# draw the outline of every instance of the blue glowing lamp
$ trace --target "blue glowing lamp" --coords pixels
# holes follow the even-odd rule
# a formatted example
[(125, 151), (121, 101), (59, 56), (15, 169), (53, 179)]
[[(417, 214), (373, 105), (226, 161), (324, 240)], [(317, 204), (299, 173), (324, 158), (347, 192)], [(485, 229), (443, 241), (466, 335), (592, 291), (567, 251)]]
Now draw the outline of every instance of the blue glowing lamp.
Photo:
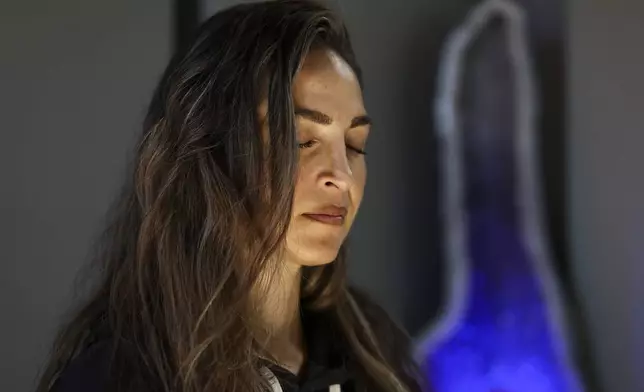
[(449, 287), (447, 304), (440, 320), (423, 335), (418, 344), (418, 351), (423, 367), (437, 392), (582, 392), (582, 387), (566, 346), (565, 315), (558, 286), (551, 267), (551, 254), (544, 231), (535, 145), (535, 117), (537, 110), (532, 73), (522, 10), (511, 1), (491, 0), (483, 2), (470, 13), (466, 22), (451, 35), (444, 50), (439, 76), (439, 90), (435, 108), (438, 134), (441, 145), (442, 182), (441, 193)]

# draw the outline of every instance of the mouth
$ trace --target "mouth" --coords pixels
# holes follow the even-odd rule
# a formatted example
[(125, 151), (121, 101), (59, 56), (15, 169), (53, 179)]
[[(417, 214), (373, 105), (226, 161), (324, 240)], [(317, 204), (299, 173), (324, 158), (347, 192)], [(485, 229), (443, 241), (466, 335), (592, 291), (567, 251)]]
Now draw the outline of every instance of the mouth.
[(348, 210), (344, 207), (330, 206), (325, 208), (324, 208), (317, 211), (303, 214), (303, 216), (309, 219), (325, 224), (337, 226), (343, 226)]
[(345, 219), (345, 215), (339, 215), (311, 213), (303, 214), (303, 216), (309, 219), (322, 223), (330, 225), (339, 226), (343, 225)]

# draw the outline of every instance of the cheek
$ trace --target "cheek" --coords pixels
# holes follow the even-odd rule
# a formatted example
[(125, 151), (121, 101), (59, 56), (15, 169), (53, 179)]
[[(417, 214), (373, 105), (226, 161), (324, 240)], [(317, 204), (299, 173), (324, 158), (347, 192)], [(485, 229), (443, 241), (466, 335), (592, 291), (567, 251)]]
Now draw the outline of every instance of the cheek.
[(362, 157), (360, 160), (352, 165), (352, 171), (354, 183), (354, 188), (352, 192), (352, 200), (357, 209), (359, 206), (361, 201), (364, 193), (364, 189), (366, 184), (367, 174), (367, 169), (365, 160)]
[(296, 180), (295, 187), (295, 199), (297, 200), (301, 194), (306, 193), (307, 188), (310, 188), (310, 185), (306, 185), (311, 182), (310, 177), (311, 165), (304, 160), (300, 159), (298, 164)]

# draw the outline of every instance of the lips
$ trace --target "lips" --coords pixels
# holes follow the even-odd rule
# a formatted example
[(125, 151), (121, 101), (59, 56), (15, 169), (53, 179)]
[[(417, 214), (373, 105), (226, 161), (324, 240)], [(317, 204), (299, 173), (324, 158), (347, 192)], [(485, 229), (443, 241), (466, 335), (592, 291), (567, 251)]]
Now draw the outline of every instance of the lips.
[(305, 217), (318, 222), (330, 225), (341, 226), (344, 222), (345, 218), (347, 214), (347, 209), (343, 207), (329, 206), (310, 213), (303, 214)]

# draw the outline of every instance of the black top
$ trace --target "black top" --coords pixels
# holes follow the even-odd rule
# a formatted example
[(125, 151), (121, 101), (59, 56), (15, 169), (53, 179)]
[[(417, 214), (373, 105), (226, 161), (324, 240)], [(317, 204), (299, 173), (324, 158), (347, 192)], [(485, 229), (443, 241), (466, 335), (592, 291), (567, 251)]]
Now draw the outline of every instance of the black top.
[[(328, 318), (317, 316), (308, 316), (303, 319), (307, 349), (307, 360), (299, 375), (295, 375), (284, 369), (274, 365), (267, 366), (277, 378), (281, 387), (284, 392), (317, 392), (328, 391), (331, 386), (339, 385), (342, 392), (356, 392), (356, 373), (352, 369), (350, 352), (342, 337), (332, 326)], [(71, 362), (63, 372), (53, 388), (53, 392), (108, 392), (107, 386), (110, 381), (110, 368), (113, 345), (109, 337), (104, 337), (92, 344)]]

